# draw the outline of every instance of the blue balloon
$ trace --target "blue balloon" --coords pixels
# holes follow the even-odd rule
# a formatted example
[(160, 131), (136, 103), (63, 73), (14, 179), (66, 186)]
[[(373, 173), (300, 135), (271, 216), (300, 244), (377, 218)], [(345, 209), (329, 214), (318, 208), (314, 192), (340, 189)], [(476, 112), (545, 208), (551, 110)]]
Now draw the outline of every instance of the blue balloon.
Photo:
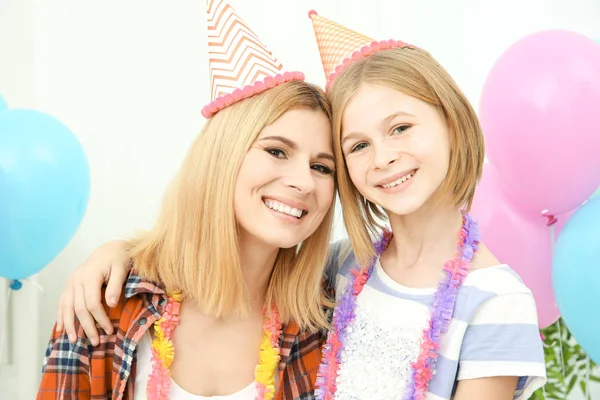
[(8, 109), (0, 112), (0, 276), (14, 280), (26, 278), (41, 270), (58, 255), (74, 236), (86, 211), (90, 189), (90, 173), (86, 156), (80, 143), (67, 127), (51, 116), (34, 110)]
[(569, 219), (562, 230), (557, 241), (553, 260), (552, 275), (553, 287), (558, 307), (565, 322), (572, 334), (585, 351), (596, 363), (600, 363), (600, 319), (597, 314), (600, 309), (600, 197), (596, 197), (583, 204)]

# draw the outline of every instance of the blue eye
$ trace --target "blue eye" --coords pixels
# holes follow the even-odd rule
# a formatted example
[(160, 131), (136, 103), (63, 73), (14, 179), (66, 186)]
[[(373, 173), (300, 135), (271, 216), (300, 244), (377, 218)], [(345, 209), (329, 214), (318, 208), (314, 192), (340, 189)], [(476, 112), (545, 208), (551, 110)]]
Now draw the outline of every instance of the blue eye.
[(401, 125), (396, 127), (392, 130), (393, 134), (399, 135), (402, 134), (412, 126), (408, 125)]
[(363, 149), (368, 146), (368, 143), (364, 142), (356, 144), (351, 150), (351, 154), (353, 152), (359, 151)]

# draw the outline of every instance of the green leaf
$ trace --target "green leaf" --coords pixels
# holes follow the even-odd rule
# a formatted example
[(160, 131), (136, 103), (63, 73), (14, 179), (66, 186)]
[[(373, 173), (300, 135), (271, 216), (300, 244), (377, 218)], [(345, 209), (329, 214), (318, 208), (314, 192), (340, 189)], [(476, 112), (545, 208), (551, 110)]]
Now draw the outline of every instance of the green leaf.
[(600, 383), (600, 377), (599, 377), (595, 375), (590, 375), (589, 379), (592, 381)]
[(554, 369), (550, 369), (546, 372), (549, 377), (558, 381), (562, 381), (563, 380), (563, 376), (561, 372)]
[(570, 378), (568, 386), (567, 393), (570, 393), (573, 389), (576, 383), (577, 383), (578, 377), (577, 375), (574, 375)]
[(544, 399), (543, 390), (541, 389), (539, 389), (535, 391), (529, 399), (532, 400), (546, 400)]
[(583, 395), (584, 393), (586, 400), (588, 397), (587, 389), (587, 385), (585, 381), (586, 380), (581, 380), (579, 381), (580, 387), (581, 388)]
[[(559, 319), (556, 323), (541, 330), (545, 338), (543, 345), (547, 374), (547, 382), (543, 389), (536, 391), (529, 399), (534, 400), (565, 400), (572, 396), (572, 391), (582, 389), (584, 394), (589, 382), (600, 382), (600, 368), (597, 368), (597, 364), (590, 360), (585, 352), (576, 341), (562, 319)], [(589, 375), (589, 381), (582, 378)], [(580, 386), (575, 389), (578, 381)]]

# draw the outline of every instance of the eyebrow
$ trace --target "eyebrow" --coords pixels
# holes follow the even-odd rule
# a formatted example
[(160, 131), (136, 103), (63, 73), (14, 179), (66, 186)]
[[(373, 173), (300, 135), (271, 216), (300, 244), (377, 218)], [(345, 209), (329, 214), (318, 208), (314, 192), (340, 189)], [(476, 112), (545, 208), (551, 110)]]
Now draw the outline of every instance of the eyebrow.
[[(396, 118), (400, 116), (407, 117), (415, 117), (415, 115), (402, 111), (398, 111), (389, 115), (382, 120), (381, 122), (381, 126), (388, 125)], [(342, 146), (348, 140), (361, 135), (361, 134), (357, 132), (353, 132), (344, 137), (342, 141)]]
[(415, 115), (406, 112), (400, 111), (390, 114), (390, 115), (383, 119), (382, 123), (388, 123), (388, 124), (397, 117), (401, 116), (408, 117), (415, 117)]
[[(293, 141), (285, 137), (279, 136), (269, 136), (258, 139), (258, 141), (271, 140), (278, 141), (284, 144), (293, 150), (298, 150), (298, 145)], [(317, 158), (326, 159), (331, 160), (329, 161), (335, 162), (335, 159), (333, 155), (328, 153), (321, 152), (317, 154)]]

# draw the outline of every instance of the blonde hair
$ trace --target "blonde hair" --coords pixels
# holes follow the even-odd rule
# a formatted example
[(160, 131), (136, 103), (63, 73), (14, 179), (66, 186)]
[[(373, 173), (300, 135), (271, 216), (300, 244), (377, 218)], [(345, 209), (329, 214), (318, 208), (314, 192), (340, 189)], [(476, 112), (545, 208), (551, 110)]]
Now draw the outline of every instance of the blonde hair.
[[(250, 309), (248, 294), (240, 265), (239, 239), (233, 205), (236, 176), (245, 155), (263, 128), (273, 123), (285, 113), (293, 109), (303, 108), (320, 111), (331, 117), (330, 106), (322, 90), (315, 86), (301, 81), (293, 81), (275, 87), (225, 108), (208, 120), (186, 157), (177, 175), (166, 193), (158, 220), (152, 229), (132, 240), (131, 258), (136, 272), (143, 278), (163, 284), (167, 291), (181, 290), (185, 297), (194, 300), (205, 312), (215, 316), (246, 315)], [(280, 250), (276, 258), (267, 293), (267, 303), (276, 305), (283, 321), (294, 320), (302, 327), (313, 330), (327, 326), (322, 305), (328, 304), (321, 287), (332, 226), (333, 206), (317, 230), (299, 246)]]
[(353, 185), (347, 169), (341, 147), (342, 117), (347, 104), (362, 83), (380, 84), (407, 94), (438, 108), (448, 124), (450, 135), (450, 159), (448, 173), (434, 196), (433, 205), (438, 204), (443, 197), (450, 195), (454, 205), (468, 210), (471, 206), (477, 183), (481, 176), (485, 152), (483, 134), (476, 114), (466, 97), (448, 73), (430, 54), (423, 50), (403, 48), (380, 51), (353, 63), (334, 80), (327, 93), (332, 103), (333, 121), (334, 150), (338, 167), (338, 185), (345, 224), (357, 258), (365, 264), (375, 255), (371, 238), (382, 229), (380, 221), (387, 218), (381, 209), (364, 198)]

